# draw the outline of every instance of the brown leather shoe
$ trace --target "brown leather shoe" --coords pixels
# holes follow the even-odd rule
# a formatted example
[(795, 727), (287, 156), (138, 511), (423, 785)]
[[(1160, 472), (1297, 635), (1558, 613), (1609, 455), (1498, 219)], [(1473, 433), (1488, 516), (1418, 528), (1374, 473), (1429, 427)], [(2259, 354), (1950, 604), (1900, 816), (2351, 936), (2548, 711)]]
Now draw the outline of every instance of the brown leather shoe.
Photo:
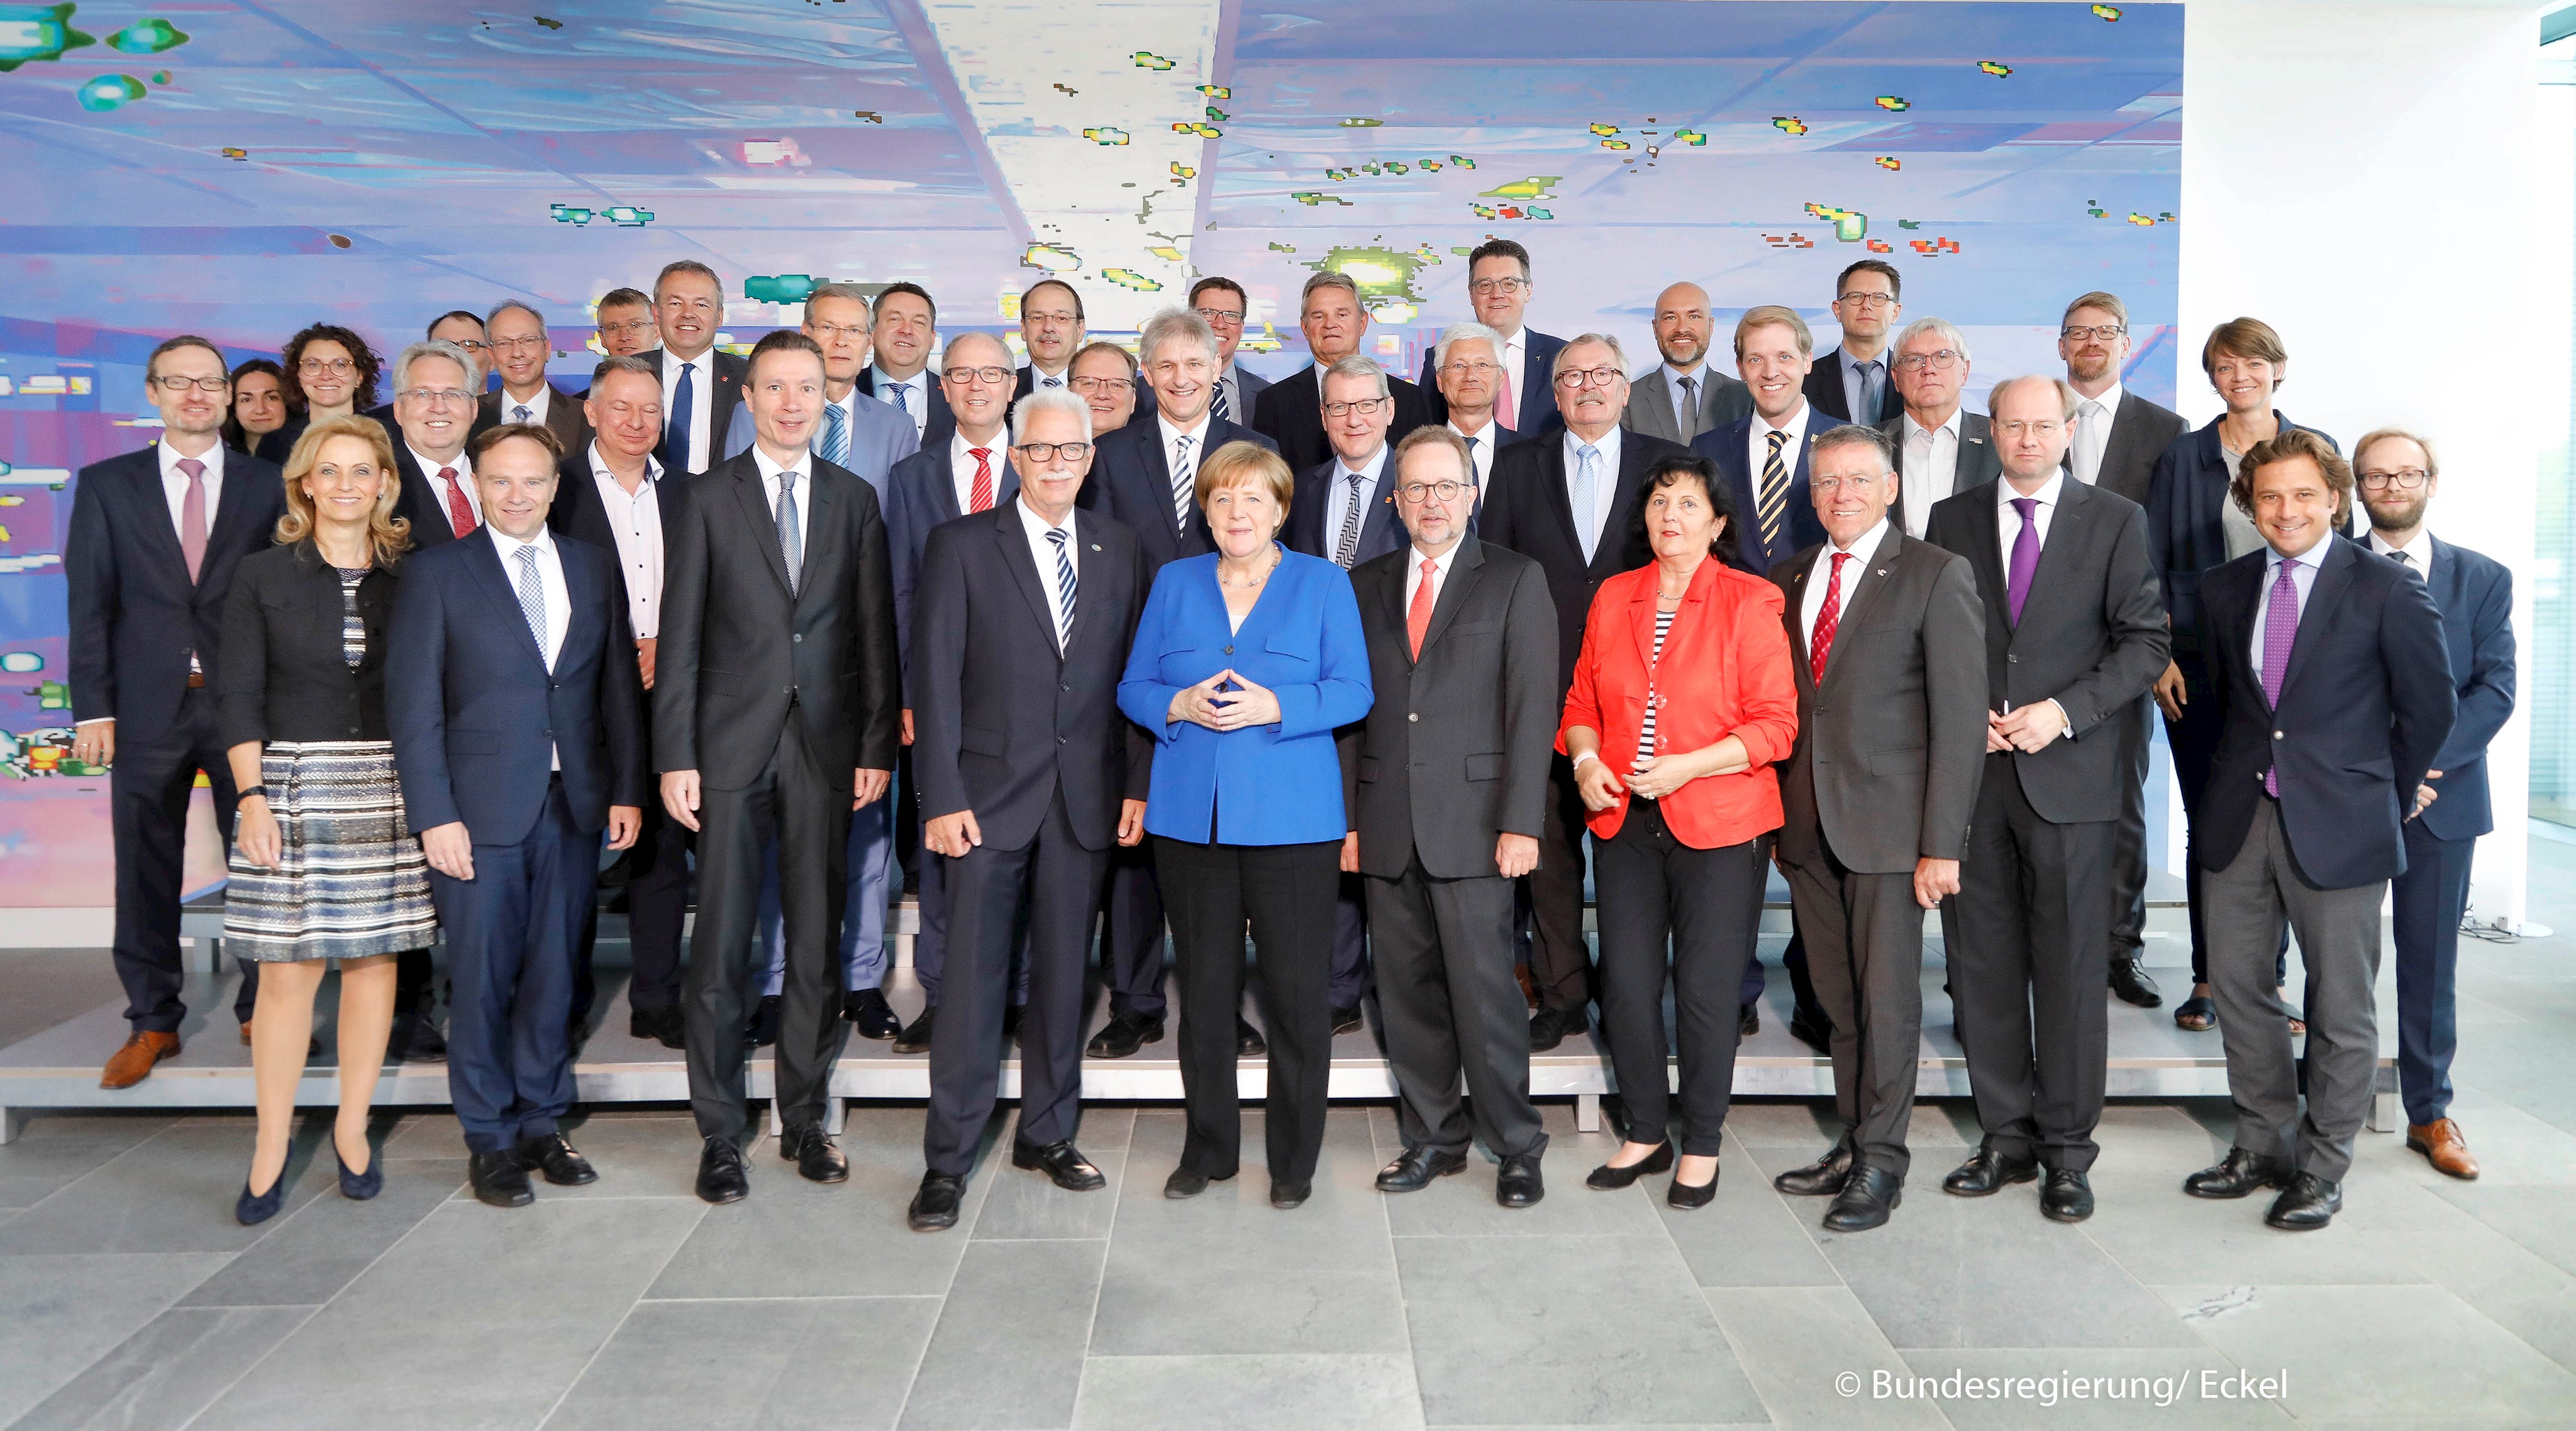
[(2449, 1176), (2463, 1180), (2475, 1180), (2479, 1175), (2479, 1165), (2466, 1148), (2464, 1139), (2456, 1123), (2447, 1117), (2428, 1125), (2409, 1125), (2406, 1141), (2409, 1148), (2424, 1154), (2435, 1169)]
[(182, 1044), (175, 1033), (143, 1031), (132, 1032), (126, 1043), (106, 1062), (99, 1087), (111, 1090), (130, 1088), (148, 1077), (156, 1064), (179, 1053)]

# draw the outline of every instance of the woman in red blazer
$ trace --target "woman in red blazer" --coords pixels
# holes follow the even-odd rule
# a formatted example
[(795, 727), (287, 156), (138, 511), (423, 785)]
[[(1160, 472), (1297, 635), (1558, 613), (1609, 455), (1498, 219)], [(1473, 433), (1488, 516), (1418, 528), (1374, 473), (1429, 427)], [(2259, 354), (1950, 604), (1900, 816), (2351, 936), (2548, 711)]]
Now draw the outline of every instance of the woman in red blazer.
[(1736, 517), (1713, 463), (1696, 456), (1661, 461), (1649, 470), (1642, 512), (1655, 562), (1604, 581), (1593, 603), (1560, 728), (1558, 748), (1572, 758), (1594, 836), (1602, 1022), (1627, 1117), (1627, 1141), (1588, 1185), (1611, 1190), (1672, 1166), (1662, 1007), (1668, 939), (1680, 1045), (1682, 1148), (1667, 1203), (1687, 1210), (1712, 1201), (1738, 1035), (1738, 990), (1758, 935), (1771, 835), (1784, 820), (1773, 764), (1788, 757), (1796, 734), (1796, 695), (1779, 587), (1733, 568)]

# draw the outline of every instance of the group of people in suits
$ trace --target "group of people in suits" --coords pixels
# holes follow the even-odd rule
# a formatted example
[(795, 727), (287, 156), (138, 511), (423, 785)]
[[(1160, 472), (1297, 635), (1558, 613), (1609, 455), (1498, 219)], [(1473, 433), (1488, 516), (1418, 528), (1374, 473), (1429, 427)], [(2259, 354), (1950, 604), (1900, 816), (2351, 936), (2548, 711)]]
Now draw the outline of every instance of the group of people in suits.
[[(206, 769), (232, 846), (227, 921), (262, 1117), (239, 1217), (274, 1214), (321, 972), (340, 960), (341, 1188), (374, 1195), (364, 1113), (384, 1057), (446, 1057), (477, 1196), (500, 1207), (597, 1174), (561, 1131), (587, 1017), (601, 850), (618, 851), (635, 952), (631, 1029), (686, 1052), (704, 1199), (745, 1197), (746, 1045), (774, 1041), (780, 1154), (812, 1181), (847, 1178), (824, 1108), (848, 1031), (929, 1055), (932, 1088), (913, 1226), (953, 1226), (1014, 1036), (1023, 1074), (1014, 1162), (1077, 1192), (1106, 1182), (1077, 1146), (1082, 1058), (1126, 1056), (1166, 1035), (1165, 928), (1176, 963), (1189, 1134), (1166, 1195), (1191, 1197), (1239, 1171), (1238, 1059), (1267, 1055), (1270, 1200), (1311, 1197), (1333, 1043), (1375, 992), (1405, 1143), (1377, 1185), (1402, 1193), (1463, 1169), (1481, 1139), (1506, 1207), (1543, 1198), (1529, 1059), (1597, 1026), (1621, 1091), (1622, 1143), (1587, 1184), (1615, 1189), (1668, 1170), (1673, 1207), (1712, 1201), (1736, 1047), (1758, 1024), (1761, 891), (1775, 865), (1792, 889), (1793, 1031), (1830, 1053), (1843, 1138), (1779, 1188), (1832, 1199), (1827, 1227), (1878, 1227), (1901, 1201), (1920, 1027), (1924, 915), (1939, 910), (1982, 1140), (1942, 1188), (1969, 1197), (2035, 1180), (2049, 1218), (2089, 1217), (2111, 996), (2161, 1003), (2142, 962), (2147, 724), (2161, 706), (2188, 812), (2195, 986), (2177, 1021), (2222, 1034), (2240, 1122), (2234, 1150), (2185, 1189), (2206, 1198), (2274, 1189), (2273, 1226), (2330, 1221), (2371, 1089), (2380, 894), (2393, 885), (2408, 1142), (2455, 1177), (2478, 1171), (2448, 1110), (2456, 934), (2486, 808), (2482, 752), (2514, 703), (2508, 575), (2423, 529), (2439, 471), (2428, 439), (2382, 428), (2343, 455), (2272, 409), (2287, 353), (2256, 319), (2221, 325), (2200, 356), (2228, 411), (2198, 432), (2119, 383), (2131, 345), (2120, 299), (2090, 292), (2065, 310), (2061, 376), (2013, 377), (1967, 413), (1968, 341), (1938, 317), (1903, 323), (1898, 270), (1873, 258), (1838, 275), (1832, 352), (1784, 305), (1745, 310), (1721, 373), (1706, 292), (1677, 282), (1655, 300), (1656, 366), (1635, 373), (1615, 336), (1529, 330), (1530, 256), (1499, 239), (1469, 256), (1470, 321), (1445, 330), (1410, 383), (1362, 355), (1371, 314), (1347, 275), (1316, 273), (1298, 299), (1311, 365), (1275, 383), (1238, 366), (1247, 294), (1210, 276), (1124, 347), (1087, 340), (1079, 290), (1044, 278), (1018, 299), (1026, 365), (986, 333), (939, 338), (934, 299), (916, 284), (818, 286), (798, 328), (725, 352), (718, 275), (690, 260), (598, 303), (600, 363), (579, 395), (549, 385), (545, 318), (524, 303), (447, 314), (385, 364), (350, 330), (322, 324), (229, 373), (212, 343), (176, 337), (146, 364), (160, 442), (82, 471), (68, 549), (79, 753), (113, 772), (119, 963), (133, 1030), (102, 1082), (129, 1087), (179, 1049), (178, 864), (188, 784)], [(884, 911), (915, 839), (924, 1011), (906, 1026), (884, 999)], [(1111, 1018), (1086, 1041), (1085, 971), (1096, 936)], [(440, 1033), (428, 949), (444, 934), (451, 1019)], [(2308, 974), (2296, 1017), (2281, 996), (2292, 930)], [(1587, 876), (1600, 909), (1597, 958), (1583, 930)], [(1680, 1075), (1667, 1093), (1669, 987)]]

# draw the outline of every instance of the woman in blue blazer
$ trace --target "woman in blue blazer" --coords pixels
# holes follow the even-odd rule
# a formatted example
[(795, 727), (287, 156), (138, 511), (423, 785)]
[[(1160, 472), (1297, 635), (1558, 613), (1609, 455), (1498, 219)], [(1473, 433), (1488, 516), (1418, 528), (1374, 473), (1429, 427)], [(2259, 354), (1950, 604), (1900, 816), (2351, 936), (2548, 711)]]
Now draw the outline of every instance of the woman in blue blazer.
[(1348, 829), (1334, 731), (1365, 716), (1374, 701), (1364, 634), (1348, 574), (1327, 561), (1288, 552), (1277, 540), (1293, 494), (1293, 475), (1274, 451), (1238, 441), (1206, 457), (1194, 487), (1218, 551), (1165, 564), (1151, 588), (1120, 687), (1120, 706), (1157, 740), (1146, 816), (1181, 973), (1180, 1049), (1188, 1122), (1182, 1160), (1165, 1184), (1166, 1197), (1188, 1198), (1237, 1173), (1240, 1141), (1236, 1029), (1245, 972), (1243, 937), (1248, 922), (1262, 969), (1268, 1042), (1267, 1146), (1273, 1205), (1292, 1209), (1309, 1197), (1323, 1132), (1332, 1039), (1328, 984), (1341, 844)]

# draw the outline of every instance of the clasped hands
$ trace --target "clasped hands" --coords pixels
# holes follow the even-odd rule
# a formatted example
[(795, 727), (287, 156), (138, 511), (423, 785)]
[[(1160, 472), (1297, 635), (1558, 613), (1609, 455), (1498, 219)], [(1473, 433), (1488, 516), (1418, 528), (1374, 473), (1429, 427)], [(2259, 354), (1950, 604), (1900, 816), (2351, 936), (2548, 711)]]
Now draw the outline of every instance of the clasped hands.
[(2017, 750), (2023, 753), (2037, 753), (2062, 736), (2068, 728), (2068, 720), (2061, 706), (2053, 698), (2022, 706), (2005, 715), (1989, 711), (1986, 747), (1988, 753)]
[(1739, 742), (1729, 751), (1727, 740), (1699, 750), (1658, 755), (1643, 760), (1624, 780), (1603, 760), (1596, 757), (1577, 766), (1576, 779), (1587, 808), (1595, 813), (1610, 809), (1623, 791), (1656, 800), (1664, 799), (1692, 781), (1708, 776), (1736, 773), (1749, 767)]
[[(1176, 692), (1167, 710), (1167, 721), (1192, 723), (1221, 732), (1279, 723), (1282, 716), (1277, 694), (1227, 668), (1198, 683)], [(1237, 688), (1229, 691), (1219, 689), (1230, 682)]]

